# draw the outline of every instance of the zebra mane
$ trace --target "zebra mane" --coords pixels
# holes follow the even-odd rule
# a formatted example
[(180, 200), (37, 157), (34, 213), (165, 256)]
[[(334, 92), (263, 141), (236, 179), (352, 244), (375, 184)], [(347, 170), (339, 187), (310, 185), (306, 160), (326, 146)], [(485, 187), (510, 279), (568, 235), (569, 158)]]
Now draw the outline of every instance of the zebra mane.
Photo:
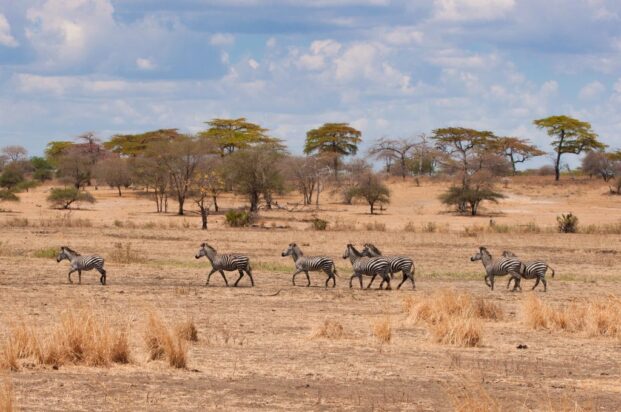
[(81, 256), (82, 255), (78, 252), (72, 249), (67, 246), (62, 246), (61, 249), (64, 249), (69, 252), (77, 256)]
[(361, 253), (353, 246), (351, 243), (346, 246), (351, 249), (353, 253), (357, 256), (361, 256)]
[(374, 254), (381, 255), (382, 255), (381, 251), (374, 245), (370, 243), (366, 243), (365, 246), (366, 247), (371, 250)]
[(205, 248), (209, 248), (210, 249), (215, 253), (217, 253), (216, 249), (207, 243), (205, 242), (201, 244), (201, 247)]
[(507, 250), (503, 251), (502, 256), (505, 257), (512, 257), (514, 258), (518, 256), (516, 255), (512, 252), (510, 251), (505, 251)]
[(300, 248), (297, 244), (297, 243), (294, 242), (290, 244), (290, 247), (295, 249), (297, 252), (298, 256), (304, 256), (304, 254)]
[(486, 247), (481, 246), (479, 249), (482, 254), (485, 254), (489, 256), (489, 257), (493, 256), (491, 254)]

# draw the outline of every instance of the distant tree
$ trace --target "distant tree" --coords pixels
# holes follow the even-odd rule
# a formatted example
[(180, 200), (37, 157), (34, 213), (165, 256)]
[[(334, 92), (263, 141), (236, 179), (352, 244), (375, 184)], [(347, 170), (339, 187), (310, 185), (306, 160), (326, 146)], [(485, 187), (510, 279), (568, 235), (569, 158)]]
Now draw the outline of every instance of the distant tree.
[(183, 140), (184, 136), (176, 129), (161, 129), (138, 134), (116, 135), (102, 145), (107, 149), (124, 156), (134, 157), (142, 155), (146, 152), (149, 145), (158, 142), (168, 142), (178, 140)]
[(33, 178), (41, 182), (53, 179), (52, 178), (54, 167), (45, 158), (36, 156), (30, 158), (30, 162), (32, 166), (33, 170)]
[(60, 158), (68, 152), (68, 150), (74, 146), (74, 143), (69, 141), (52, 141), (47, 144), (45, 151), (45, 157), (48, 162), (54, 166), (56, 166)]
[(286, 170), (295, 188), (303, 195), (303, 205), (311, 205), (313, 202), (313, 196), (315, 196), (315, 203), (319, 205), (319, 197), (322, 187), (323, 180), (326, 173), (326, 167), (321, 160), (316, 157), (310, 156), (297, 156), (288, 158)]
[(117, 188), (119, 197), (122, 197), (122, 188), (128, 188), (132, 183), (132, 177), (128, 162), (128, 160), (123, 158), (109, 158), (99, 162), (95, 168), (95, 177), (109, 185), (112, 188)]
[(19, 169), (11, 167), (6, 167), (0, 176), (0, 187), (10, 190), (16, 189), (15, 188), (26, 179)]
[(56, 159), (58, 176), (64, 181), (73, 185), (77, 189), (78, 189), (84, 186), (90, 181), (93, 168), (92, 160), (88, 157), (77, 147), (72, 147), (65, 150), (61, 156)]
[(273, 193), (278, 193), (283, 191), (284, 187), (284, 181), (279, 164), (283, 157), (283, 152), (268, 145), (260, 145), (235, 152), (235, 153), (227, 157), (225, 164), (225, 168), (227, 179), (233, 183), (234, 190), (238, 193), (247, 196), (250, 206), (250, 212), (258, 212), (259, 202), (262, 196), (269, 208), (272, 201)]
[(596, 133), (592, 131), (590, 123), (581, 121), (567, 116), (562, 115), (560, 116), (553, 116), (541, 119), (535, 120), (534, 123), (539, 129), (546, 129), (548, 135), (554, 138), (552, 145), (556, 153), (555, 166), (555, 179), (557, 182), (560, 178), (561, 162), (562, 155), (567, 154), (579, 154), (585, 151), (605, 149), (606, 145), (600, 142)]
[(11, 202), (17, 202), (20, 200), (19, 198), (14, 191), (9, 190), (5, 189), (1, 189), (0, 192), (0, 202), (8, 201)]
[(356, 189), (359, 183), (360, 176), (365, 176), (373, 172), (372, 166), (364, 159), (354, 159), (350, 162), (343, 165), (344, 172), (343, 176), (340, 180), (338, 185), (334, 190), (342, 195), (344, 204), (351, 204), (356, 194)]
[(518, 163), (523, 163), (531, 158), (544, 155), (546, 153), (530, 143), (527, 139), (523, 139), (515, 137), (501, 137), (497, 139), (497, 144), (501, 153), (508, 158), (511, 163), (513, 174), (514, 175), (518, 172), (516, 167)]
[(616, 155), (613, 153), (607, 153), (603, 151), (589, 151), (582, 160), (582, 171), (587, 174), (600, 176), (606, 183), (615, 176), (617, 166), (620, 162), (616, 159)]
[(375, 203), (387, 204), (390, 203), (390, 193), (389, 189), (382, 181), (380, 176), (376, 173), (368, 172), (358, 178), (358, 182), (356, 186), (351, 189), (352, 196), (362, 198), (367, 201), (370, 207), (370, 214), (375, 214)]
[(445, 204), (451, 206), (456, 206), (459, 208), (463, 208), (464, 202), (469, 209), (472, 216), (476, 216), (477, 214), (480, 203), (485, 200), (498, 203), (498, 199), (506, 197), (502, 194), (494, 191), (488, 187), (477, 186), (464, 188), (456, 186), (450, 187), (447, 192), (440, 195), (440, 200)]
[(168, 192), (170, 181), (170, 177), (167, 170), (156, 158), (156, 153), (150, 153), (148, 149), (144, 157), (131, 158), (129, 163), (132, 179), (135, 183), (143, 185), (147, 188), (153, 188), (153, 199), (156, 204), (156, 213), (166, 213), (168, 210)]
[(342, 156), (356, 155), (358, 149), (358, 145), (361, 141), (361, 132), (350, 126), (346, 123), (327, 123), (317, 129), (313, 129), (307, 132), (306, 140), (304, 150), (305, 155), (316, 154), (329, 157), (332, 161), (332, 165), (335, 179), (338, 180), (339, 162)]
[(199, 133), (199, 137), (206, 139), (215, 147), (217, 151), (222, 157), (231, 154), (237, 150), (247, 148), (255, 145), (267, 143), (275, 143), (279, 141), (266, 135), (268, 130), (256, 124), (249, 122), (244, 118), (232, 119), (225, 119), (215, 118), (206, 123), (210, 126), (207, 130)]
[(12, 145), (1, 148), (2, 155), (6, 156), (9, 162), (17, 162), (26, 159), (27, 151), (24, 147), (17, 145)]
[(192, 181), (191, 196), (198, 208), (201, 218), (203, 231), (208, 229), (208, 217), (210, 209), (212, 205), (217, 206), (217, 195), (224, 185), (221, 173), (221, 165), (215, 159), (210, 158), (200, 164), (196, 171), (196, 175)]
[(56, 208), (67, 209), (74, 203), (84, 202), (91, 203), (95, 203), (95, 198), (90, 193), (82, 191), (73, 187), (68, 188), (52, 188), (47, 200)]
[(369, 154), (377, 158), (384, 158), (388, 159), (391, 158), (400, 163), (400, 169), (402, 178), (405, 179), (408, 170), (407, 163), (410, 153), (415, 148), (418, 143), (413, 139), (409, 138), (403, 139), (397, 139), (381, 138), (369, 149)]

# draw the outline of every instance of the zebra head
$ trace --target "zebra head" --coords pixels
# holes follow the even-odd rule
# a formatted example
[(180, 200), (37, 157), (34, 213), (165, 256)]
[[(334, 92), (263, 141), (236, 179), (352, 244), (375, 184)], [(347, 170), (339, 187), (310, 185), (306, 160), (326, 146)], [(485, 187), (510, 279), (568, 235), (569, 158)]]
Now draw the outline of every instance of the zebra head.
[(65, 246), (62, 246), (59, 253), (56, 258), (57, 262), (62, 262), (60, 261), (66, 260), (71, 261), (71, 260), (74, 256), (79, 255), (78, 253), (69, 248)]
[(479, 249), (479, 252), (478, 252), (473, 256), (469, 259), (472, 261), (482, 260), (486, 258), (491, 258), (491, 255), (486, 248), (481, 246)]
[(361, 253), (362, 256), (373, 257), (381, 256), (382, 254), (380, 250), (374, 245), (370, 243), (364, 243), (364, 248)]
[(211, 253), (216, 254), (216, 252), (214, 248), (208, 244), (206, 243), (202, 243), (199, 250), (195, 256), (196, 260), (202, 257), (207, 257)]
[(281, 253), (281, 256), (284, 257), (292, 255), (296, 250), (297, 248), (299, 253), (299, 249), (296, 243), (291, 243), (287, 246), (289, 247)]
[(346, 249), (342, 257), (344, 259), (355, 257), (359, 257), (363, 255), (350, 243), (351, 244), (348, 244)]
[(510, 251), (503, 251), (502, 256), (504, 257), (517, 258), (517, 255)]

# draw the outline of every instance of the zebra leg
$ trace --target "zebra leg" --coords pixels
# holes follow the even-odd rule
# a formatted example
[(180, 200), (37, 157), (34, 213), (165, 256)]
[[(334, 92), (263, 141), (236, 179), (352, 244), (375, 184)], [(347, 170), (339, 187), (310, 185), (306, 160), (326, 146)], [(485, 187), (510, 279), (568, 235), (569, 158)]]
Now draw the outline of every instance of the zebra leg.
[(210, 278), (212, 274), (216, 272), (216, 269), (212, 269), (210, 273), (208, 274), (206, 284), (204, 285), (209, 285)]
[(240, 276), (239, 277), (234, 284), (234, 287), (237, 287), (238, 283), (242, 278), (244, 276), (244, 272), (240, 269), (238, 271)]
[(491, 288), (492, 286), (489, 280), (489, 276), (487, 275), (485, 275), (484, 280), (486, 285)]
[(297, 270), (293, 275), (292, 280), (293, 286), (296, 286), (295, 281), (295, 279), (296, 275), (300, 273), (301, 271), (302, 270)]
[(247, 273), (250, 278), (251, 282), (251, 286), (254, 287), (255, 285), (253, 278), (252, 273), (250, 266), (246, 269), (246, 271)]
[[(366, 289), (369, 289), (374, 281), (377, 275), (378, 274), (374, 273), (369, 284), (367, 285)], [(361, 287), (362, 289), (362, 275), (360, 278)], [(381, 283), (380, 286), (381, 288)]]
[(547, 282), (545, 278), (543, 277), (541, 277), (541, 282), (543, 283), (544, 287), (544, 292), (547, 292)]
[(492, 291), (494, 290), (494, 277), (492, 274), (489, 278), (490, 282), (490, 285), (489, 285)]
[(71, 285), (73, 283), (71, 278), (71, 274), (76, 270), (70, 270), (68, 273), (68, 280)]
[(98, 270), (101, 275), (100, 278), (100, 283), (103, 285), (107, 284), (106, 283), (106, 273), (105, 269), (101, 268), (96, 269)]
[(309, 277), (309, 273), (310, 272), (306, 271), (305, 272), (307, 279), (307, 287), (309, 287), (311, 283), (310, 276)]
[(534, 290), (540, 282), (540, 278), (538, 277), (537, 276), (534, 286), (530, 289), (533, 290)]
[(228, 282), (223, 270), (219, 270), (219, 272), (223, 278), (225, 282), (226, 287), (229, 287)]
[(405, 271), (402, 272), (403, 276), (403, 279), (399, 284), (397, 288), (398, 289), (400, 289), (403, 284), (404, 283), (405, 283), (408, 278), (408, 276)]
[(413, 267), (411, 272), (410, 273), (410, 277), (414, 291), (416, 289), (415, 282), (415, 268)]
[(506, 289), (509, 289), (511, 281), (514, 279), (512, 278), (514, 277), (510, 276), (507, 283)]
[(522, 290), (521, 285), (521, 277), (519, 274), (511, 273), (510, 274), (514, 280), (514, 286), (512, 290), (514, 292), (518, 290), (520, 291)]
[(78, 274), (79, 278), (78, 284), (81, 284), (81, 270), (78, 270)]
[(384, 278), (387, 284), (385, 290), (389, 290), (393, 289), (391, 287), (390, 281), (391, 281), (390, 275), (387, 273), (383, 273), (382, 275)]

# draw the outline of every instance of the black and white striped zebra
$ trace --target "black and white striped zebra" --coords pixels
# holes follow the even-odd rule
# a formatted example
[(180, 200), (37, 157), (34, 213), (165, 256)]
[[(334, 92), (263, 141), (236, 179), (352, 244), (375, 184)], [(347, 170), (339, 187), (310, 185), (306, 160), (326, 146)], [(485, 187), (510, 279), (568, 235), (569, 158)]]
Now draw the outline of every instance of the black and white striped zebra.
[(500, 276), (511, 275), (515, 282), (513, 292), (517, 289), (521, 290), (520, 282), (522, 269), (523, 264), (516, 258), (512, 258), (502, 257), (498, 259), (493, 259), (492, 256), (485, 247), (480, 247), (478, 252), (469, 259), (473, 261), (481, 260), (486, 271), (485, 282), (487, 286), (494, 290), (494, 276)]
[(234, 287), (237, 287), (238, 283), (246, 272), (251, 281), (251, 285), (254, 286), (254, 282), (250, 265), (249, 259), (247, 256), (232, 254), (226, 254), (218, 255), (216, 249), (206, 243), (202, 243), (199, 250), (195, 256), (196, 260), (202, 257), (207, 257), (213, 267), (207, 278), (206, 285), (208, 285), (211, 275), (217, 271), (220, 273), (224, 280), (227, 287), (228, 287), (228, 281), (223, 271), (239, 271), (239, 277), (234, 284)]
[(104, 268), (104, 259), (98, 255), (82, 256), (76, 251), (66, 246), (62, 246), (56, 259), (58, 263), (64, 260), (68, 260), (70, 263), (70, 270), (68, 273), (68, 279), (69, 283), (73, 283), (71, 277), (71, 273), (78, 271), (79, 280), (78, 283), (81, 284), (81, 271), (89, 271), (95, 269), (100, 273), (100, 283), (105, 286), (106, 282), (106, 272)]
[(362, 275), (373, 276), (367, 288), (369, 288), (375, 277), (379, 274), (383, 280), (380, 285), (380, 289), (384, 283), (387, 283), (386, 291), (391, 289), (390, 283), (389, 268), (388, 261), (382, 257), (375, 257), (371, 258), (362, 256), (362, 255), (352, 244), (348, 244), (343, 256), (343, 260), (349, 258), (354, 272), (350, 279), (349, 283), (350, 289), (352, 286), (352, 281), (354, 277), (359, 277), (361, 290), (363, 288)]
[(302, 251), (296, 243), (290, 243), (287, 249), (280, 254), (284, 257), (287, 256), (292, 256), (296, 269), (295, 273), (293, 275), (292, 282), (295, 287), (295, 278), (298, 273), (305, 272), (307, 279), (307, 288), (311, 284), (309, 272), (314, 271), (324, 271), (328, 276), (325, 283), (326, 288), (330, 279), (332, 279), (334, 288), (336, 282), (335, 277), (337, 270), (335, 264), (331, 258), (323, 256), (304, 256)]
[(413, 288), (415, 290), (415, 281), (414, 277), (415, 269), (414, 261), (410, 258), (405, 256), (383, 256), (380, 250), (374, 245), (370, 243), (365, 243), (364, 248), (361, 252), (363, 256), (372, 257), (377, 257), (382, 256), (389, 262), (389, 270), (391, 278), (393, 278), (395, 273), (402, 272), (403, 279), (396, 289), (399, 289), (408, 278), (411, 280)]
[[(547, 282), (545, 278), (548, 269), (552, 270), (551, 271), (551, 276), (554, 277), (555, 273), (554, 269), (550, 266), (543, 260), (536, 260), (532, 261), (522, 261), (523, 264), (521, 273), (521, 277), (525, 279), (536, 279), (535, 283), (531, 290), (533, 290), (537, 287), (540, 282), (544, 285), (544, 292), (547, 292)], [(510, 251), (504, 251), (502, 255), (505, 257), (518, 258), (515, 254)], [(510, 278), (507, 284), (508, 289), (513, 278)]]

